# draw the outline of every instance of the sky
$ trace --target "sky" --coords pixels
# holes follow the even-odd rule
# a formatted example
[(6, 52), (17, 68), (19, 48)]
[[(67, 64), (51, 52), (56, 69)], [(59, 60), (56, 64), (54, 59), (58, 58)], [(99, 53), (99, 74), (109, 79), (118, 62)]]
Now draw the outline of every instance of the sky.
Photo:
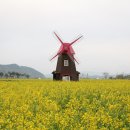
[(50, 74), (56, 68), (57, 58), (50, 62), (50, 58), (57, 52), (60, 46), (59, 41), (55, 37), (53, 32), (56, 31), (61, 38), (65, 42), (71, 42), (80, 35), (84, 35), (82, 39), (73, 45), (73, 47), (76, 53), (75, 57), (79, 60), (79, 65), (76, 64), (77, 70), (80, 72), (90, 73), (93, 72), (100, 73), (107, 72), (112, 74), (123, 73), (130, 73), (130, 11), (130, 0), (0, 0), (0, 64), (11, 64), (15, 63), (21, 66), (28, 66), (36, 69), (45, 74)]

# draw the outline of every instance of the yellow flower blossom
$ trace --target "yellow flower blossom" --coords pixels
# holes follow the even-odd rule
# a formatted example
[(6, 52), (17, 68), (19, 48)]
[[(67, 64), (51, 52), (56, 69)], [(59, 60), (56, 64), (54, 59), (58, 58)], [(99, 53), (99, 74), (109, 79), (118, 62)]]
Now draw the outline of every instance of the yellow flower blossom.
[(61, 81), (56, 82), (49, 80), (33, 80), (0, 80), (0, 129), (4, 130), (8, 129), (12, 130), (16, 129), (21, 130), (102, 130), (115, 129), (128, 130), (130, 126), (130, 80), (82, 80), (78, 82), (59, 82)]

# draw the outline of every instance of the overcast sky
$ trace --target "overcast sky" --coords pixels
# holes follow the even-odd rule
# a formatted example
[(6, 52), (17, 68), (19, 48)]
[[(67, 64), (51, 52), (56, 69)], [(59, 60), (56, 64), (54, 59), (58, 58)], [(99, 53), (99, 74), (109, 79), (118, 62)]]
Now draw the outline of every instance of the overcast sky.
[(53, 30), (54, 31), (58, 32), (62, 40), (66, 42), (71, 42), (80, 35), (84, 35), (83, 39), (73, 45), (76, 52), (76, 56), (80, 63), (77, 67), (77, 70), (81, 72), (93, 72), (126, 73), (130, 73), (130, 0), (0, 0), (0, 64), (7, 64), (18, 63), (16, 64), (32, 67), (40, 71), (45, 74), (50, 74), (54, 70), (55, 70), (57, 58), (51, 62), (49, 60), (56, 52), (60, 46), (60, 44), (53, 34)]

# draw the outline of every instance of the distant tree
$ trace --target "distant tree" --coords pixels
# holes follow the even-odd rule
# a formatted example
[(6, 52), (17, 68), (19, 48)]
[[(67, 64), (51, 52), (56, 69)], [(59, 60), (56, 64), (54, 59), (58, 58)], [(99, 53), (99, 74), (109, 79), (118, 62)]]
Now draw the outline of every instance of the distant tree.
[(104, 75), (104, 79), (108, 79), (109, 77), (109, 73), (105, 72), (102, 74)]
[(0, 72), (0, 77), (4, 77), (3, 76), (6, 78), (29, 78), (31, 76), (25, 73), (24, 74), (17, 72), (12, 71), (14, 72), (10, 72), (3, 74), (5, 73)]
[(12, 72), (8, 72), (6, 75), (6, 77), (8, 73), (8, 77), (12, 78), (10, 77), (12, 77)]
[(25, 74), (23, 74), (19, 75), (23, 78), (25, 77)]
[(126, 79), (130, 79), (130, 75), (127, 75), (123, 77)]
[(4, 73), (2, 72), (0, 72), (0, 77), (1, 79), (4, 75)]
[(116, 74), (116, 79), (124, 79), (124, 75), (122, 74), (118, 74), (117, 76)]
[(5, 73), (4, 77), (7, 78), (9, 78), (9, 74), (7, 73)]
[(18, 72), (8, 72), (9, 77), (12, 78), (19, 78), (22, 74)]
[(25, 77), (28, 78), (31, 76), (27, 74), (26, 73)]
[(89, 78), (89, 74), (87, 72), (86, 78)]
[(21, 73), (16, 72), (15, 74), (18, 79), (21, 75)]
[(17, 77), (17, 72), (12, 72), (12, 77), (15, 78)]
[(110, 79), (114, 79), (111, 75), (109, 78)]

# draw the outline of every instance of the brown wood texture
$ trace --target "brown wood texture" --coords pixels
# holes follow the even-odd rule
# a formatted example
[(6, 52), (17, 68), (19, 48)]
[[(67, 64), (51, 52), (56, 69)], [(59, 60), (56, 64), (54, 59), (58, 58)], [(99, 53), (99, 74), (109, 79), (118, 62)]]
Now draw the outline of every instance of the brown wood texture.
[[(70, 80), (73, 81), (78, 81), (79, 79), (79, 74), (81, 74), (77, 71), (76, 70), (76, 66), (74, 61), (66, 54), (62, 54), (58, 56), (57, 66), (56, 67), (56, 71), (54, 71), (52, 72), (53, 76), (53, 79), (56, 80), (62, 80), (62, 77), (65, 76), (70, 76)], [(64, 60), (68, 60), (69, 65), (68, 66), (64, 66)]]

